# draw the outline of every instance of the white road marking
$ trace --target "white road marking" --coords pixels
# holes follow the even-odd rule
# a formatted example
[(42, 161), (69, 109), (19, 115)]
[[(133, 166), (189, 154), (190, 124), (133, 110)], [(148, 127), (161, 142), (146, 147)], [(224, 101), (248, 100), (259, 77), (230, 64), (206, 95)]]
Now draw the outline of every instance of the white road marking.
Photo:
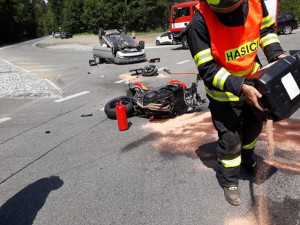
[(4, 118), (0, 118), (0, 123), (13, 119), (9, 117), (2, 117)]
[(13, 66), (14, 65), (10, 62), (0, 57), (1, 60)]
[(31, 45), (34, 47), (41, 42), (45, 40), (46, 39), (43, 39), (39, 41)]
[(51, 85), (62, 95), (64, 95), (63, 91), (55, 84), (51, 81), (47, 79), (43, 79), (46, 81)]
[(21, 69), (26, 72), (30, 73), (32, 72), (26, 69)]
[(34, 66), (39, 65), (38, 63), (26, 62), (18, 62), (18, 60), (14, 60), (11, 62), (17, 62), (17, 64), (22, 65), (30, 65)]
[(31, 72), (47, 72), (52, 71), (55, 69), (53, 67), (49, 68), (51, 67), (45, 67), (43, 68), (31, 69)]
[(183, 64), (188, 62), (192, 60), (187, 60), (177, 63), (177, 65)]
[(87, 94), (91, 91), (83, 91), (85, 92), (76, 93), (78, 94), (71, 95), (67, 97), (56, 100), (53, 102), (60, 102), (68, 100), (82, 95)]
[(122, 83), (126, 81), (124, 80), (120, 80), (118, 81), (114, 82), (116, 83)]

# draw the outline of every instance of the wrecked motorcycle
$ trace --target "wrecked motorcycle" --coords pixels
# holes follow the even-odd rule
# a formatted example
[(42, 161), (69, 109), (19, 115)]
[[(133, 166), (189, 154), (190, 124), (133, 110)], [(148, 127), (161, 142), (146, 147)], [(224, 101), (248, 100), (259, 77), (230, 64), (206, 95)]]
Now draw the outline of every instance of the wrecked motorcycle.
[(191, 87), (188, 88), (183, 82), (176, 80), (170, 80), (167, 84), (157, 88), (149, 89), (139, 83), (129, 83), (129, 88), (126, 92), (128, 96), (123, 96), (115, 98), (108, 102), (105, 106), (104, 110), (108, 118), (112, 119), (116, 119), (116, 113), (115, 108), (116, 104), (120, 99), (126, 107), (126, 113), (128, 117), (135, 115), (136, 116), (154, 119), (175, 117), (179, 112), (190, 112), (195, 110), (199, 108), (205, 101), (205, 99), (202, 99), (197, 91), (198, 83), (200, 79), (200, 75), (197, 75), (196, 82), (192, 83)]

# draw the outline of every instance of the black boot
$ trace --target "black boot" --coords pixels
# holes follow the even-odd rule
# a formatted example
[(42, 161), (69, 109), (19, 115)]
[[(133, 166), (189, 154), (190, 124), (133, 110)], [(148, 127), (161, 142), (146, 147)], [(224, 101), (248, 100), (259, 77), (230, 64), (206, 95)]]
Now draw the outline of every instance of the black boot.
[(257, 164), (255, 160), (253, 159), (248, 159), (246, 160), (242, 160), (242, 163), (241, 164), (246, 170), (249, 174), (254, 175), (255, 173)]
[(240, 192), (239, 191), (238, 186), (229, 186), (231, 187), (226, 187), (222, 188), (224, 189), (224, 194), (225, 198), (231, 205), (238, 206), (241, 204)]

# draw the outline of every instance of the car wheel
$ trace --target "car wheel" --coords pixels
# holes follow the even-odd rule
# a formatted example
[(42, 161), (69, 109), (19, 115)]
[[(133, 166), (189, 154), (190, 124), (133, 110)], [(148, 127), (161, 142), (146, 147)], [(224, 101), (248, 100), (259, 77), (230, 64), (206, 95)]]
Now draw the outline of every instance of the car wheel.
[(122, 97), (115, 98), (109, 101), (105, 106), (104, 111), (108, 118), (112, 119), (116, 119), (116, 109), (115, 111), (116, 104), (119, 98), (121, 100), (123, 105), (125, 105), (126, 109), (126, 113), (127, 117), (129, 117), (133, 115), (134, 111), (134, 107), (130, 97), (126, 96), (120, 96)]
[(113, 54), (115, 57), (118, 50), (118, 46), (117, 43), (113, 43), (113, 50), (112, 48), (113, 52)]
[(157, 39), (155, 43), (157, 47), (158, 45), (159, 47), (160, 43)]
[(145, 42), (143, 41), (139, 41), (139, 49), (144, 49), (145, 47)]
[(175, 45), (178, 43), (174, 40), (172, 40), (172, 44)]
[(104, 29), (103, 28), (99, 28), (98, 36), (101, 37), (104, 35)]
[(182, 39), (182, 45), (184, 49), (189, 49), (189, 46), (187, 41), (187, 37), (185, 35)]
[(288, 25), (285, 25), (283, 28), (283, 34), (285, 34), (286, 35), (291, 33), (293, 29), (292, 26)]
[(125, 26), (122, 26), (121, 30), (126, 34), (127, 34), (127, 30)]

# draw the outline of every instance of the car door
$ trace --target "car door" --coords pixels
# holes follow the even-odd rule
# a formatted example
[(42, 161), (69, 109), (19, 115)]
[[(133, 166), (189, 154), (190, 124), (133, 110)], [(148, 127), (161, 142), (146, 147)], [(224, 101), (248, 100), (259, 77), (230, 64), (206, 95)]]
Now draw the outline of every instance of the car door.
[(284, 14), (279, 13), (278, 16), (278, 31), (281, 32), (283, 27), (284, 27), (286, 23), (285, 22), (286, 19)]
[(161, 43), (164, 44), (172, 43), (171, 39), (168, 37), (170, 37), (169, 32), (167, 32), (161, 35)]

